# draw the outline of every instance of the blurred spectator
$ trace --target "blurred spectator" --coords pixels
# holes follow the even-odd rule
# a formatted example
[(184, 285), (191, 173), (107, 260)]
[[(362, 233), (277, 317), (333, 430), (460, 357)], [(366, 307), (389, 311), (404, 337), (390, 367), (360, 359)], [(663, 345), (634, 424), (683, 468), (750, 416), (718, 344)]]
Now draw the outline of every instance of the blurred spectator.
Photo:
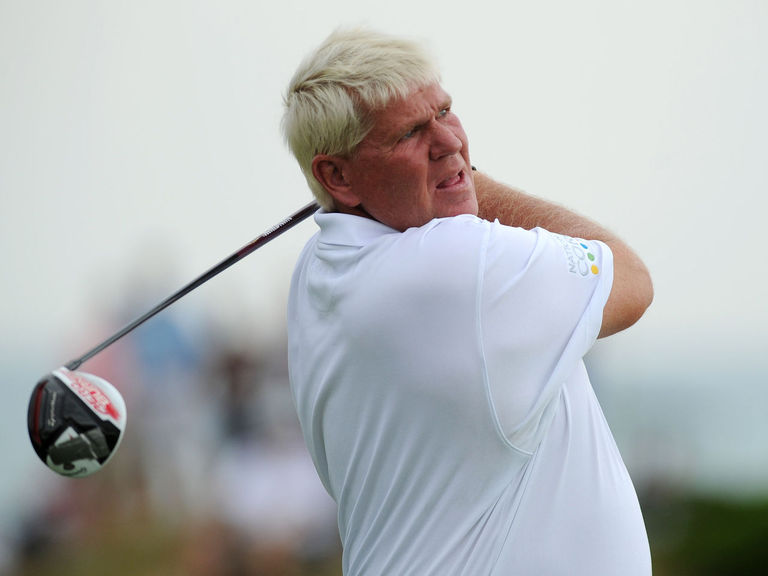
[(136, 381), (139, 386), (136, 402), (128, 419), (140, 441), (141, 463), (146, 489), (152, 510), (169, 522), (204, 513), (207, 505), (207, 483), (206, 476), (213, 454), (213, 416), (204, 386), (203, 358), (194, 341), (194, 335), (182, 330), (171, 313), (166, 311), (149, 321), (132, 335), (132, 342), (135, 348), (137, 363), (135, 370)]
[(286, 368), (282, 353), (260, 358), (252, 353), (233, 350), (223, 352), (219, 362), (223, 388), (228, 393), (225, 401), (224, 442), (219, 450), (212, 478), (214, 507), (216, 520), (242, 534), (249, 548), (264, 553), (271, 550), (272, 559), (277, 554), (293, 559), (316, 559), (336, 553), (338, 540), (335, 519), (335, 505), (318, 480), (312, 463), (303, 443), (288, 389)]

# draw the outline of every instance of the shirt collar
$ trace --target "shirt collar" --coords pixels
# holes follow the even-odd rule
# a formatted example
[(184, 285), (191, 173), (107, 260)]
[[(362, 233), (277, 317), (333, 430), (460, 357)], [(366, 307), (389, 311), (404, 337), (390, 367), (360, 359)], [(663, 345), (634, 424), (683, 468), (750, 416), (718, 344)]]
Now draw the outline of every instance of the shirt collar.
[(340, 213), (330, 213), (320, 209), (313, 217), (320, 228), (319, 243), (350, 246), (363, 246), (387, 234), (401, 234), (397, 230), (370, 218)]

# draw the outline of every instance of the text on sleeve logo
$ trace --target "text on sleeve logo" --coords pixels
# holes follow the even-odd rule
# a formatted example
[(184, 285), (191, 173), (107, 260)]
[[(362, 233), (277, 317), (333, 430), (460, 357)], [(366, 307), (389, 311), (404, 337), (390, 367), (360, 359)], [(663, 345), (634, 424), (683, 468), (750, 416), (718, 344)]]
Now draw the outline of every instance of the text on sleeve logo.
[(581, 277), (586, 277), (599, 274), (599, 268), (595, 262), (596, 258), (591, 248), (586, 241), (559, 234), (553, 234), (563, 249), (566, 256), (568, 271)]

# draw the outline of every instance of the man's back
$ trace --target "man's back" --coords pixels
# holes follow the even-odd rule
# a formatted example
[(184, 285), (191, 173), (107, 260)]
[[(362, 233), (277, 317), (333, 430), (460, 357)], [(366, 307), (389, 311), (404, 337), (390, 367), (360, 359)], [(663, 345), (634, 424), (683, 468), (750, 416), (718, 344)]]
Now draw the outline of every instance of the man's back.
[[(599, 242), (581, 244), (540, 230), (530, 232), (491, 224), (469, 216), (438, 220), (400, 233), (373, 220), (340, 214), (318, 214), (321, 233), (309, 243), (296, 267), (289, 306), (289, 348), (292, 388), (305, 438), (321, 479), (338, 504), (345, 574), (650, 574), (650, 560), (646, 536), (635, 493), (593, 393), (581, 359), (596, 338), (603, 306), (610, 292), (612, 268), (611, 252)], [(590, 263), (585, 276), (579, 270), (580, 257)]]

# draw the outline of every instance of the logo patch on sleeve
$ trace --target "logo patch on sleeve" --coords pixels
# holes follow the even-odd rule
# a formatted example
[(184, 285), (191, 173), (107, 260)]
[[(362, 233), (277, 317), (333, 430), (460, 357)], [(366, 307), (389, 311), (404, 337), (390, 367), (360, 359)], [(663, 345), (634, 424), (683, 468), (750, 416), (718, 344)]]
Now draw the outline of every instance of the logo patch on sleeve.
[(596, 258), (594, 249), (584, 240), (563, 235), (553, 233), (553, 235), (563, 249), (566, 257), (568, 271), (573, 274), (584, 278), (599, 274), (600, 270), (596, 263)]

